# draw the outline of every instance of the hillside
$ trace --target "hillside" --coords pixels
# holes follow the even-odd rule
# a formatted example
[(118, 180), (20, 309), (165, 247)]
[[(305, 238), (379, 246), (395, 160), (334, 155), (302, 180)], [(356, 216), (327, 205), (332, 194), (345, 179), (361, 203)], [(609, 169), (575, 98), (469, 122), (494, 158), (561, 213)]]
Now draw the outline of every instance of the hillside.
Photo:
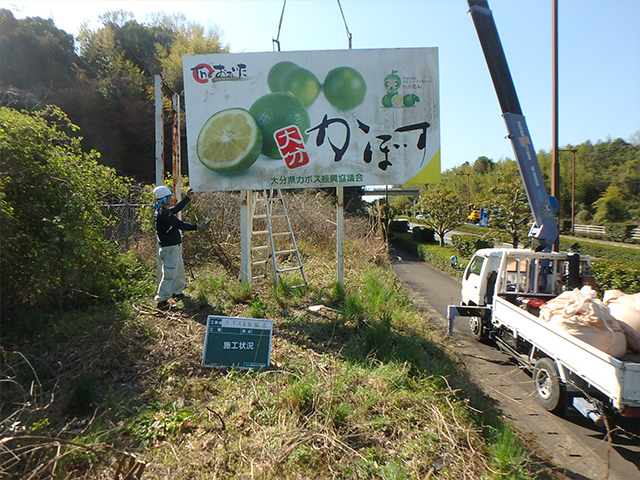
[[(445, 334), (415, 309), (387, 267), (386, 246), (363, 219), (348, 220), (344, 289), (335, 284), (334, 244), (330, 232), (331, 207), (312, 195), (296, 196), (296, 229), (310, 284), (300, 290), (258, 282), (246, 289), (219, 264), (191, 265), (189, 295), (174, 313), (160, 312), (151, 306), (150, 295), (117, 306), (25, 315), (22, 335), (3, 338), (2, 443), (0, 462), (4, 478), (127, 478), (123, 471), (131, 467), (133, 479), (283, 478), (562, 478), (502, 423), (497, 412), (468, 379)], [(271, 319), (275, 322), (270, 369), (252, 371), (204, 368), (200, 366), (207, 314)], [(150, 259), (148, 241), (137, 246), (137, 253)], [(333, 308), (312, 312), (307, 307), (320, 304)], [(195, 249), (197, 236), (185, 239)]]

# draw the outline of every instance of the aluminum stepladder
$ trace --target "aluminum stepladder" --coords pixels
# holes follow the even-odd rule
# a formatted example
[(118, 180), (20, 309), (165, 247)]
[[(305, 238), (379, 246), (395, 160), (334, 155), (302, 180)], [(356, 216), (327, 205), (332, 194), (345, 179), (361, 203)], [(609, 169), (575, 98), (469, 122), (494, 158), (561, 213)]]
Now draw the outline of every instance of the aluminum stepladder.
[[(264, 278), (268, 276), (269, 262), (273, 265), (276, 285), (278, 284), (282, 274), (300, 270), (303, 283), (292, 288), (300, 287), (307, 284), (307, 280), (290, 222), (282, 193), (280, 189), (265, 190), (259, 191), (254, 191), (251, 208), (251, 236), (252, 240), (251, 259), (253, 274), (253, 279)], [(264, 273), (259, 275), (255, 274), (256, 267), (264, 267)]]

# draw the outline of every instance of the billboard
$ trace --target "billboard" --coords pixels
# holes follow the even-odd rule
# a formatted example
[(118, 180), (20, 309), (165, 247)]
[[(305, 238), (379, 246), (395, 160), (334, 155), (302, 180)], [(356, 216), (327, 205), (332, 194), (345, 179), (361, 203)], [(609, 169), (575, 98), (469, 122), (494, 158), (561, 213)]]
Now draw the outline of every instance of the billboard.
[(197, 191), (246, 190), (433, 183), (440, 180), (440, 130), (438, 48), (392, 49), (253, 53), (191, 55), (183, 57), (187, 140), (190, 186)]

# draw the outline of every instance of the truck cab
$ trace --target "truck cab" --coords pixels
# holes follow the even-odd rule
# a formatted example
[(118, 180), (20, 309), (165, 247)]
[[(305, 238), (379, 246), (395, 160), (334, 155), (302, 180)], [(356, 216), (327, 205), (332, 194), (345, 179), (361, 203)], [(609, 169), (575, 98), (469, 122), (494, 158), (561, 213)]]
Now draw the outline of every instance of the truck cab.
[[(481, 249), (476, 252), (469, 263), (464, 273), (462, 284), (462, 292), (461, 296), (463, 305), (476, 306), (483, 306), (493, 304), (492, 300), (495, 286), (495, 282), (498, 268), (499, 268), (502, 250), (492, 249)], [(496, 275), (492, 275), (491, 272), (496, 272)]]
[(565, 290), (593, 284), (588, 258), (575, 253), (538, 252), (521, 249), (481, 249), (474, 254), (466, 269), (462, 280), (461, 303), (468, 306), (485, 306), (493, 304), (494, 295), (498, 295), (511, 301), (522, 297), (549, 300)]

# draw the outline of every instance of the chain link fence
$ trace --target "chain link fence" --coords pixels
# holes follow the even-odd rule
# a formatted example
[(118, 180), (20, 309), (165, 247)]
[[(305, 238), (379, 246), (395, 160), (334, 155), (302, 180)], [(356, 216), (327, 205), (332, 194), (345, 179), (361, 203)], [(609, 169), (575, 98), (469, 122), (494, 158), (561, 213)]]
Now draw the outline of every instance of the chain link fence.
[[(123, 252), (127, 252), (136, 244), (144, 240), (151, 235), (155, 239), (154, 233), (149, 230), (149, 226), (151, 225), (152, 213), (151, 205), (136, 203), (128, 203), (125, 199), (124, 203), (105, 204), (101, 205), (104, 215), (110, 220), (105, 228), (105, 238), (110, 241), (117, 242), (119, 249)], [(144, 216), (149, 218), (146, 223)]]

